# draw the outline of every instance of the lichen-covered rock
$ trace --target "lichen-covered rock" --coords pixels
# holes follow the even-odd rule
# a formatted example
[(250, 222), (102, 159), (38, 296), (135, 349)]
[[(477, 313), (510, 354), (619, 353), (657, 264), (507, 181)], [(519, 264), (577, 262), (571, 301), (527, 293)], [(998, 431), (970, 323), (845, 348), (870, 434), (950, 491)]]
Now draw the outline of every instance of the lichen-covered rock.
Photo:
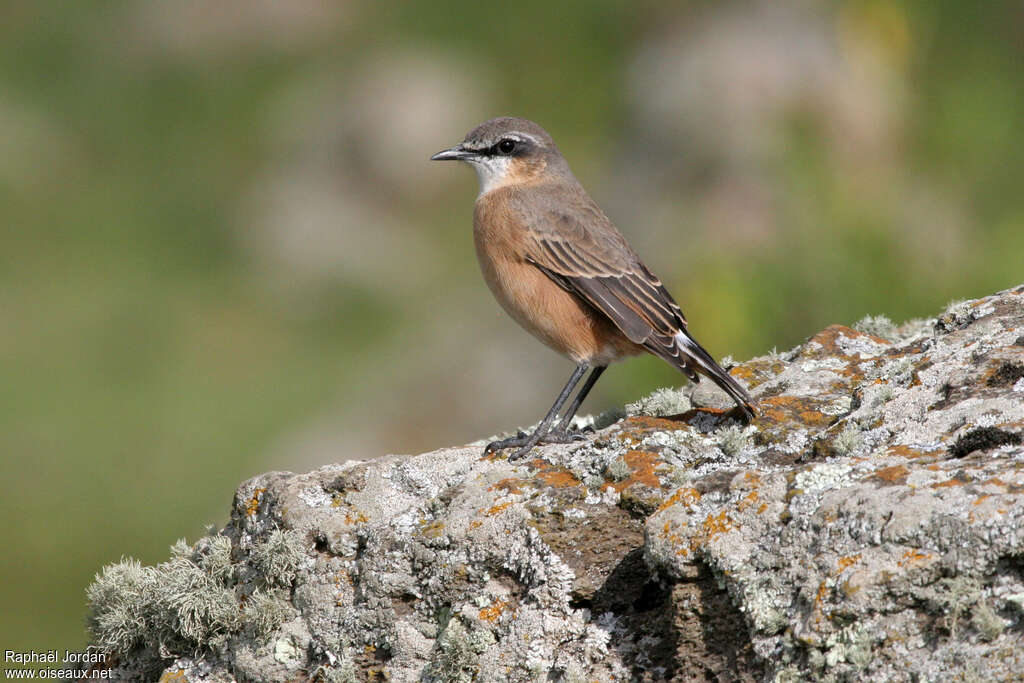
[(482, 456), (481, 445), (326, 467), (306, 474), (268, 473), (240, 486), (228, 527), (190, 547), (178, 544), (170, 561), (151, 568), (127, 561), (105, 569), (89, 592), (95, 646), (111, 654), (120, 680), (204, 681), (391, 681), (932, 680), (1021, 680), (1024, 670), (1024, 286), (979, 300), (956, 304), (937, 319), (895, 327), (880, 317), (862, 321), (862, 331), (833, 325), (788, 353), (753, 359), (730, 370), (756, 396), (762, 413), (750, 426), (737, 423), (705, 390), (665, 391), (628, 407), (627, 416), (574, 444), (540, 447), (523, 463)]

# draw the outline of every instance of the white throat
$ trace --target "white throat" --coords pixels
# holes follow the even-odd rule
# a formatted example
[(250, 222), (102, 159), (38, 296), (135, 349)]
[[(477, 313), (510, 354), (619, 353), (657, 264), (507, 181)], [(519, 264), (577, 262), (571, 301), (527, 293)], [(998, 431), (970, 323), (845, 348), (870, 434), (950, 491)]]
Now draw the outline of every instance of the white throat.
[(469, 162), (473, 167), (477, 174), (479, 182), (479, 197), (484, 195), (491, 191), (512, 183), (511, 170), (511, 159), (507, 157), (476, 158)]

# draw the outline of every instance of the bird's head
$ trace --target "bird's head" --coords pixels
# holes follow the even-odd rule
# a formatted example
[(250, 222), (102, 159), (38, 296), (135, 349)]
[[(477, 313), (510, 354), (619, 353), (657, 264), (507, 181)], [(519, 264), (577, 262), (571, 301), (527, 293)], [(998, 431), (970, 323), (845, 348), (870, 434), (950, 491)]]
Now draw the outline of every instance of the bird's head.
[(476, 171), (480, 182), (480, 196), (502, 186), (535, 182), (554, 174), (568, 173), (568, 168), (557, 147), (549, 135), (537, 124), (524, 118), (502, 117), (489, 120), (470, 131), (460, 144), (431, 156), (431, 160), (453, 160), (464, 161), (472, 165)]

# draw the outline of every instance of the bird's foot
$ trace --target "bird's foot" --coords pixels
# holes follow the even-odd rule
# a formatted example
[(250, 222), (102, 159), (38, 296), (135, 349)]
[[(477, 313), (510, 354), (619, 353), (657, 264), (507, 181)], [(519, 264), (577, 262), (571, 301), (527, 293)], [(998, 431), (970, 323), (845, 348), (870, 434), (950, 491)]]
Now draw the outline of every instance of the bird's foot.
[(586, 434), (594, 430), (590, 426), (580, 429), (571, 428), (567, 429), (554, 428), (542, 436), (536, 433), (530, 434), (519, 431), (516, 436), (488, 443), (483, 454), (487, 455), (494, 452), (510, 448), (518, 448), (515, 452), (508, 457), (510, 461), (518, 460), (525, 456), (534, 446), (546, 444), (562, 444), (571, 443), (585, 439)]
[(519, 430), (515, 436), (491, 442), (486, 445), (484, 452), (485, 456), (497, 451), (505, 449), (524, 445), (531, 436), (520, 430)]

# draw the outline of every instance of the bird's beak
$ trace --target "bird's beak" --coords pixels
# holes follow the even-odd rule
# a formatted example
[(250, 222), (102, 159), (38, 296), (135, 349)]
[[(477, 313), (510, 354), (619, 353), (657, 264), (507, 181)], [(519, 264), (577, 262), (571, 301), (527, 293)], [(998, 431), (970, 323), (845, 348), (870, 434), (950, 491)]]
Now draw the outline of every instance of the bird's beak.
[(430, 160), (467, 160), (476, 156), (473, 152), (467, 149), (461, 144), (461, 143), (446, 150), (439, 152), (431, 157)]

